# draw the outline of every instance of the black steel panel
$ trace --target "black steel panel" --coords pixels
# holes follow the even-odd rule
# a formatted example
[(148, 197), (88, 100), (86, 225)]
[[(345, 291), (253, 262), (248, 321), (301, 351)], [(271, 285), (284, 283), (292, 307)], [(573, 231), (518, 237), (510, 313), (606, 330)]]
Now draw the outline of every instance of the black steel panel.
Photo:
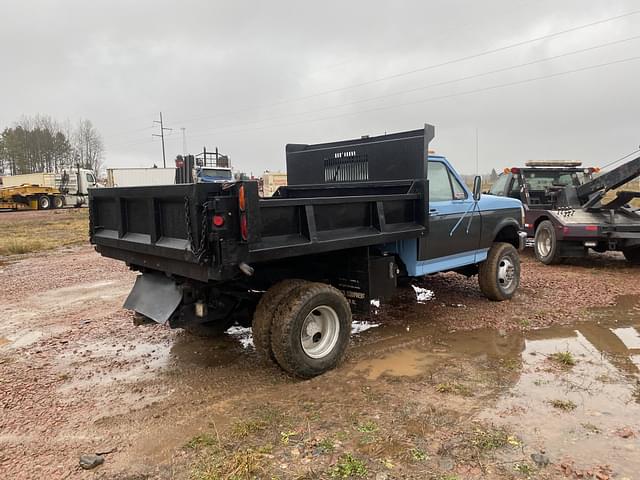
[(150, 234), (150, 224), (151, 216), (155, 213), (149, 211), (149, 205), (146, 199), (124, 199), (125, 217), (125, 229), (126, 233), (137, 233)]
[[(433, 137), (433, 126), (428, 128), (367, 138), (312, 145), (304, 144), (288, 144), (286, 148), (288, 183), (292, 185), (321, 184), (347, 182), (382, 181), (426, 178), (426, 158), (428, 153), (425, 147)], [(342, 165), (346, 171), (341, 172)]]

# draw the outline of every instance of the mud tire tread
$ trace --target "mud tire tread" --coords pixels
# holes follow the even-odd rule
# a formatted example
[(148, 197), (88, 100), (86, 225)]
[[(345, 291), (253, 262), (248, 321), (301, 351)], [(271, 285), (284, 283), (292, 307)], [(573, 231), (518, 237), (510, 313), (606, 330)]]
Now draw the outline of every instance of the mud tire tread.
[(255, 350), (262, 359), (269, 362), (277, 363), (271, 347), (271, 330), (278, 306), (287, 295), (293, 290), (308, 282), (300, 279), (287, 279), (279, 282), (268, 289), (262, 296), (255, 310), (252, 323), (252, 333)]

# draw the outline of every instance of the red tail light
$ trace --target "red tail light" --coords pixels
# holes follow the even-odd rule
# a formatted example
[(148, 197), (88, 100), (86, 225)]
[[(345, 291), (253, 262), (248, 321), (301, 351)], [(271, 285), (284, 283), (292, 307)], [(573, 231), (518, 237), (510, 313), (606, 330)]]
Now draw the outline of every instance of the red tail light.
[(224, 226), (225, 220), (223, 216), (221, 215), (214, 215), (212, 222), (215, 227), (220, 227)]
[(588, 231), (598, 231), (598, 226), (596, 225), (587, 225), (586, 227), (585, 225), (585, 230)]
[(247, 218), (245, 213), (242, 213), (240, 219), (240, 225), (241, 235), (243, 240), (246, 241), (248, 240), (248, 227)]

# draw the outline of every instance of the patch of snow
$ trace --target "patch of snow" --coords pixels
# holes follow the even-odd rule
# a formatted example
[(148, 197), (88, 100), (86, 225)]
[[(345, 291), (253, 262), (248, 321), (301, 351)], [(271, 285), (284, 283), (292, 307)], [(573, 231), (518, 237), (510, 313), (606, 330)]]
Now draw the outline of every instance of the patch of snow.
[(411, 286), (416, 294), (416, 298), (418, 303), (425, 303), (434, 299), (435, 295), (433, 291), (414, 285)]
[(252, 335), (252, 330), (250, 327), (232, 326), (227, 330), (227, 334), (237, 339), (245, 349), (250, 347), (254, 347)]
[(371, 306), (378, 308), (380, 307), (380, 300), (378, 299), (371, 299), (370, 302)]
[(358, 334), (370, 329), (373, 328), (380, 326), (380, 324), (378, 323), (369, 322), (365, 321), (353, 321), (352, 323), (351, 330), (351, 334)]

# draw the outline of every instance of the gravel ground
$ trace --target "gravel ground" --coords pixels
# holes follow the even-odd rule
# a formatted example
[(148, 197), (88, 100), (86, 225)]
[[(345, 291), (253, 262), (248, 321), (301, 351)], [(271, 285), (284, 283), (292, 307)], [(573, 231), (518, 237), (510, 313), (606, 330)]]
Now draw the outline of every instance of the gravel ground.
[[(431, 332), (443, 328), (449, 331), (493, 327), (501, 331), (525, 330), (583, 320), (594, 307), (612, 306), (620, 295), (640, 295), (640, 270), (628, 266), (618, 254), (594, 255), (588, 259), (548, 268), (534, 261), (530, 253), (523, 254), (522, 285), (513, 302), (492, 303), (481, 297), (475, 278), (468, 279), (456, 274), (443, 274), (425, 278), (415, 285), (435, 292), (431, 300), (418, 304), (413, 288), (403, 288), (395, 299), (364, 320), (384, 325), (354, 336), (351, 350), (343, 368), (303, 384), (290, 379), (276, 368), (262, 365), (250, 347), (244, 348), (238, 338), (247, 332), (212, 342), (194, 338), (160, 326), (133, 327), (131, 314), (120, 308), (136, 276), (121, 263), (102, 258), (87, 244), (39, 254), (0, 258), (0, 303), (2, 307), (0, 326), (0, 477), (9, 479), (60, 478), (189, 478), (194, 457), (183, 449), (185, 442), (214, 425), (217, 434), (246, 414), (241, 408), (306, 395), (326, 388), (326, 395), (349, 395), (350, 388), (356, 388), (351, 407), (355, 413), (365, 408), (366, 397), (359, 398), (364, 384), (350, 376), (357, 365), (397, 347), (430, 338)], [(92, 471), (82, 471), (77, 464), (80, 454), (107, 452), (105, 464)], [(392, 395), (394, 383), (373, 383), (366, 388), (385, 389), (380, 395)], [(345, 384), (345, 391), (338, 392), (331, 380)], [(477, 409), (465, 399), (460, 408)]]

